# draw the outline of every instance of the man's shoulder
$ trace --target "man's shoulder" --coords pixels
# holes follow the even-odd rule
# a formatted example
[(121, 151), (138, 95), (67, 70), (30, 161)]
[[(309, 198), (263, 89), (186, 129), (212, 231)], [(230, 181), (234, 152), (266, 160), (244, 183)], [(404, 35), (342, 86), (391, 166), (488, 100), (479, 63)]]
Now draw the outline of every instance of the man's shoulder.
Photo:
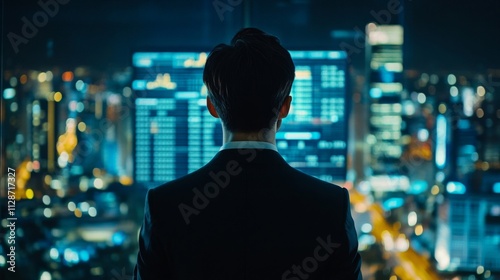
[(311, 192), (327, 195), (333, 195), (338, 196), (342, 194), (345, 190), (345, 188), (333, 183), (322, 180), (318, 178), (305, 173), (295, 168), (291, 167), (290, 168), (285, 175), (288, 181)]
[(152, 188), (152, 191), (156, 194), (172, 194), (183, 190), (199, 183), (203, 181), (205, 176), (206, 170), (205, 166), (188, 174), (175, 179), (164, 183), (156, 187)]
[[(203, 166), (195, 171), (191, 173), (165, 183), (153, 189), (154, 193), (160, 195), (180, 195), (187, 192), (191, 194), (193, 187), (202, 187), (207, 183), (217, 179), (221, 172), (226, 173), (228, 177), (236, 177), (240, 178), (244, 181), (248, 180), (252, 181), (259, 180), (263, 181), (262, 185), (272, 185), (277, 187), (279, 185), (290, 190), (294, 189), (310, 193), (314, 193), (339, 196), (344, 190), (344, 188), (332, 183), (324, 181), (303, 172), (289, 165), (277, 152), (269, 150), (251, 151), (226, 150), (222, 151), (215, 155), (213, 159)], [(234, 183), (241, 183), (241, 180), (235, 180)]]

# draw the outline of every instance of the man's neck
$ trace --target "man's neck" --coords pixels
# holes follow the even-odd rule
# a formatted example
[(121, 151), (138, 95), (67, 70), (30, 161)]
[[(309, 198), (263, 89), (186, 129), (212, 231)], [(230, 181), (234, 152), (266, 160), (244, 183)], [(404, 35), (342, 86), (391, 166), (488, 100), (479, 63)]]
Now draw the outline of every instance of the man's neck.
[(264, 129), (258, 132), (233, 132), (223, 129), (223, 143), (225, 144), (230, 142), (241, 141), (252, 141), (267, 142), (276, 145), (275, 137), (277, 132), (273, 129)]

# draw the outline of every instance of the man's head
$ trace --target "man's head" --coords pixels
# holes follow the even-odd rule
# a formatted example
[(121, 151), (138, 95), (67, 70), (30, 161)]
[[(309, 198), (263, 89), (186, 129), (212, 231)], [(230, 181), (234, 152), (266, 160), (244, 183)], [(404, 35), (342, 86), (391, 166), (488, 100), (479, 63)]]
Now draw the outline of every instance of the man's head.
[(289, 95), (295, 75), (295, 67), (288, 51), (282, 47), (277, 37), (267, 34), (257, 28), (245, 28), (238, 32), (233, 38), (230, 45), (222, 44), (216, 46), (208, 56), (203, 75), (203, 80), (208, 89), (208, 97), (207, 101), (210, 112), (216, 117), (220, 117), (226, 129), (232, 132), (257, 132), (261, 130), (270, 128), (278, 121), (288, 113), (291, 99)]

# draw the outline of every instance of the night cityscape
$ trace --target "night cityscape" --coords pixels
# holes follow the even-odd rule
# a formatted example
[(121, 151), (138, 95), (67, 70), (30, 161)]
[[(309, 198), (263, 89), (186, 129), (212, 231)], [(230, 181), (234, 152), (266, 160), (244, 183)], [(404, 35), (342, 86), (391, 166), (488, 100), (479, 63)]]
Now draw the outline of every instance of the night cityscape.
[(1, 57), (0, 154), (0, 279), (52, 280), (67, 279), (132, 279), (138, 251), (138, 235), (144, 215), (144, 200), (148, 189), (194, 171), (210, 160), (222, 145), (221, 125), (206, 111), (207, 90), (200, 79), (208, 52), (218, 43), (228, 43), (236, 31), (252, 25), (280, 38), (282, 45), (289, 50), (296, 66), (291, 113), (277, 136), (277, 149), (292, 166), (319, 178), (349, 189), (362, 260), (363, 279), (500, 279), (500, 57), (499, 53), (500, 1), (365, 0), (361, 1), (291, 0), (142, 1), (4, 0), (1, 5), (2, 43)]

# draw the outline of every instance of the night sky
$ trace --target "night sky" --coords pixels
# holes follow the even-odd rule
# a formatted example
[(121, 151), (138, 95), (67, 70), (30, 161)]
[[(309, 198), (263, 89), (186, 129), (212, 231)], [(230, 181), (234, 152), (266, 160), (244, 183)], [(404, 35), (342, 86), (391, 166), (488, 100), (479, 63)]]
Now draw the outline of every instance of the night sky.
[[(3, 0), (2, 20), (2, 40), (3, 50), (2, 61), (4, 69), (21, 68), (47, 68), (55, 66), (70, 68), (81, 65), (97, 68), (122, 67), (129, 65), (132, 51), (144, 49), (197, 50), (209, 50), (217, 43), (228, 42), (234, 33), (244, 25), (246, 5), (251, 24), (280, 37), (286, 48), (338, 49), (341, 42), (353, 43), (352, 38), (333, 38), (330, 33), (334, 30), (343, 30), (353, 33), (356, 28), (362, 29), (369, 22), (379, 22), (372, 14), (389, 11), (388, 5), (404, 5), (403, 12), (391, 15), (391, 23), (402, 23), (405, 28), (405, 67), (428, 71), (468, 71), (483, 72), (487, 69), (500, 67), (500, 0), (460, 1), (405, 0), (403, 4), (396, 0), (373, 0), (369, 1), (351, 0), (334, 1), (320, 0), (220, 0), (221, 3), (242, 2), (223, 14), (224, 20), (220, 19), (212, 0), (137, 1), (125, 0), (116, 1), (88, 0), (60, 0), (59, 9), (29, 38), (18, 44), (18, 52), (15, 53), (11, 41), (14, 35), (22, 36), (23, 17), (33, 23), (33, 15), (43, 10), (36, 0)], [(353, 65), (363, 65), (363, 51), (352, 56)], [(57, 0), (39, 0), (44, 3)]]

